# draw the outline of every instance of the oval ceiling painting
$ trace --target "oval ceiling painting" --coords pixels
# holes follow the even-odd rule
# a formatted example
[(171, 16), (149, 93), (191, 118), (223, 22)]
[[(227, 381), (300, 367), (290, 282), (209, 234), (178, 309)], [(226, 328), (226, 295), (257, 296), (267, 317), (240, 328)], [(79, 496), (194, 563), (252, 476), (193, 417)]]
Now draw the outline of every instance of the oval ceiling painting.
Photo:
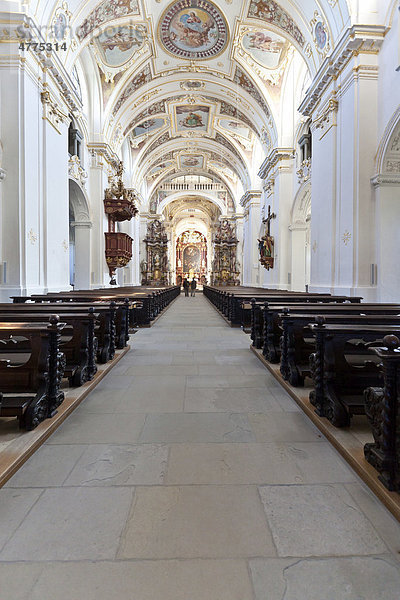
[(160, 23), (160, 39), (166, 50), (173, 55), (189, 59), (205, 59), (215, 56), (224, 50), (228, 40), (228, 26), (222, 14), (216, 6), (207, 0), (181, 0), (170, 5), (162, 17)]
[(94, 43), (100, 55), (102, 62), (109, 66), (116, 67), (121, 66), (131, 59), (137, 50), (143, 46), (144, 40), (144, 34), (145, 30), (143, 26), (130, 26), (115, 26), (106, 28), (100, 35), (95, 38)]
[(284, 38), (270, 31), (253, 29), (243, 36), (242, 43), (244, 50), (251, 55), (254, 60), (263, 67), (272, 70), (279, 68), (286, 55), (289, 44)]

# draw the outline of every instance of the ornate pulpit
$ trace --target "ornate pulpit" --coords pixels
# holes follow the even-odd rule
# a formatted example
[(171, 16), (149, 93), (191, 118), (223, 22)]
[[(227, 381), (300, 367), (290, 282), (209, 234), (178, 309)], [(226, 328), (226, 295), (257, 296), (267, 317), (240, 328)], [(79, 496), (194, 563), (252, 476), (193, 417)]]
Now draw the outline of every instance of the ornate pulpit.
[(130, 220), (139, 212), (136, 205), (137, 195), (134, 190), (125, 188), (122, 180), (123, 168), (122, 162), (120, 162), (117, 169), (115, 177), (110, 177), (109, 180), (110, 187), (105, 190), (104, 206), (105, 212), (108, 216), (108, 227), (109, 231), (105, 233), (105, 256), (111, 279), (109, 284), (116, 285), (115, 275), (116, 269), (127, 265), (130, 261), (132, 257), (132, 238), (127, 234), (115, 231), (115, 223)]
[(238, 241), (236, 234), (235, 227), (230, 224), (228, 220), (224, 220), (218, 228), (213, 241), (214, 249), (214, 255), (212, 275), (212, 285), (225, 285), (227, 286), (240, 285), (239, 273), (240, 275), (239, 266), (237, 260), (237, 249)]

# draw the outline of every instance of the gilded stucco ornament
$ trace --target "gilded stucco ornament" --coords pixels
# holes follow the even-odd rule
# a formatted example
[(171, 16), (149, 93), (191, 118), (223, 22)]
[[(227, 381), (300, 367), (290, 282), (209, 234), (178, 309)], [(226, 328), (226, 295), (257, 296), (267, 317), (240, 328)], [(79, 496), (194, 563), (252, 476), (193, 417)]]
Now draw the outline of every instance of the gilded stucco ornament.
[(352, 238), (352, 234), (347, 230), (343, 233), (342, 238), (342, 240), (345, 246), (347, 246), (350, 242)]
[(315, 11), (313, 19), (310, 22), (311, 31), (313, 36), (314, 42), (315, 47), (320, 55), (324, 58), (331, 50), (331, 45), (329, 31), (324, 19), (317, 10)]
[(70, 21), (72, 14), (69, 10), (67, 2), (63, 2), (56, 10), (52, 21), (50, 37), (60, 44), (67, 41), (70, 37)]

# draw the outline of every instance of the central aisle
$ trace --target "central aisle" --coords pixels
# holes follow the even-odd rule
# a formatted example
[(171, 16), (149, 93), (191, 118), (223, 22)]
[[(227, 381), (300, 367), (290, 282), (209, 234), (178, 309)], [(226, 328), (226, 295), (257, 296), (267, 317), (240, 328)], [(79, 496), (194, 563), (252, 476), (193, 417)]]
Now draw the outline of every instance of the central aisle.
[(194, 298), (179, 297), (151, 329), (141, 330), (131, 338), (132, 350), (0, 492), (0, 600), (313, 600), (398, 599), (400, 527), (349, 468), (249, 350), (249, 335), (229, 327), (200, 293)]

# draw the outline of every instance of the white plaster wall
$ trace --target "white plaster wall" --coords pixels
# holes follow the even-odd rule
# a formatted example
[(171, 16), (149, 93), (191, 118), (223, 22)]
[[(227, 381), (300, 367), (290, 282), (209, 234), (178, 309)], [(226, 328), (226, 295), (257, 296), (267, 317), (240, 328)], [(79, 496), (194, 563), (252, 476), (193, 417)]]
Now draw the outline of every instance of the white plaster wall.
[(394, 13), (394, 18), (392, 27), (386, 35), (379, 57), (379, 69), (378, 92), (379, 109), (378, 122), (378, 142), (381, 142), (387, 128), (390, 127), (391, 121), (395, 113), (399, 110), (400, 104), (400, 11), (396, 9)]
[(260, 275), (260, 264), (258, 258), (258, 244), (257, 239), (259, 235), (259, 231), (261, 218), (260, 203), (260, 199), (253, 198), (248, 204), (248, 214), (245, 213), (243, 225), (244, 247), (244, 254), (243, 258), (239, 257), (242, 263), (243, 277), (243, 284), (249, 286), (261, 286)]
[(43, 120), (43, 127), (43, 194), (44, 216), (44, 233), (45, 237), (44, 256), (46, 276), (46, 288), (50, 291), (69, 290), (69, 253), (68, 249), (69, 231), (69, 194), (68, 171), (68, 128), (66, 124), (61, 126), (61, 134), (56, 131), (48, 121)]
[(336, 127), (332, 127), (328, 130), (312, 129), (312, 141), (313, 147), (312, 168), (311, 237), (312, 254), (311, 259), (311, 272), (310, 291), (321, 291), (330, 292), (333, 284), (335, 253), (336, 227), (335, 223), (336, 207), (336, 191), (337, 187), (336, 172), (337, 162)]

